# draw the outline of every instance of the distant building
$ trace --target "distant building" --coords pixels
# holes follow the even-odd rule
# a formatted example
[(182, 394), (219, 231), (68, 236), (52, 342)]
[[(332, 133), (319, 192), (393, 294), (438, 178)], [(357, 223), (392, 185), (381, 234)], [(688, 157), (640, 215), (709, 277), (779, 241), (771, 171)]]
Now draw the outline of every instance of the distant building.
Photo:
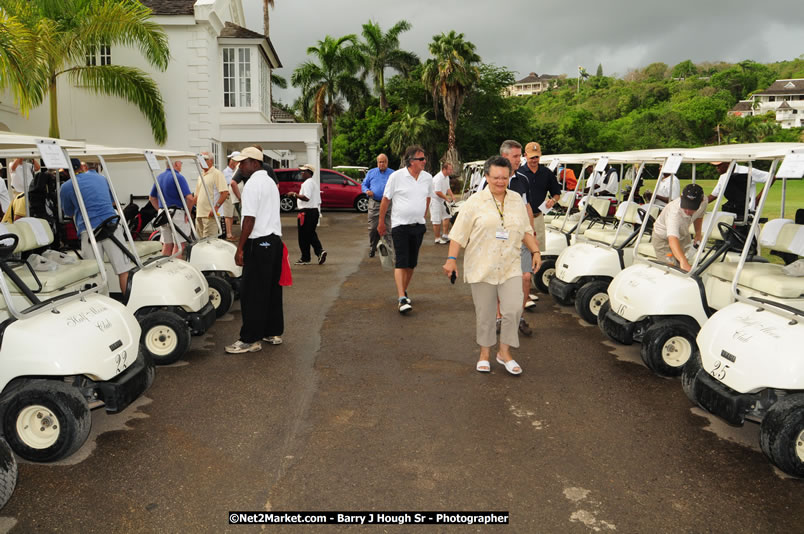
[(774, 112), (778, 123), (784, 128), (802, 127), (802, 115), (804, 115), (804, 79), (783, 79), (775, 81), (768, 89), (758, 91), (752, 95), (751, 100), (740, 101), (728, 114), (739, 116), (762, 115), (768, 112)]
[(531, 72), (528, 76), (516, 82), (512, 85), (507, 87), (505, 92), (507, 96), (521, 96), (537, 94), (541, 93), (556, 87), (559, 76), (545, 74), (541, 75)]

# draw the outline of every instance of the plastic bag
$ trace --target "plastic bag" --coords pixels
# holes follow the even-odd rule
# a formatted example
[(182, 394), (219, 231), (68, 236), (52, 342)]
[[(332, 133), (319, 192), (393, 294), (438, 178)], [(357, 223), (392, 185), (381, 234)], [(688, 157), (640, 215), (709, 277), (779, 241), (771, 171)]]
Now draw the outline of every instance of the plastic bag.
[(393, 270), (395, 266), (395, 253), (392, 245), (387, 236), (382, 236), (377, 248), (380, 258), (383, 270)]

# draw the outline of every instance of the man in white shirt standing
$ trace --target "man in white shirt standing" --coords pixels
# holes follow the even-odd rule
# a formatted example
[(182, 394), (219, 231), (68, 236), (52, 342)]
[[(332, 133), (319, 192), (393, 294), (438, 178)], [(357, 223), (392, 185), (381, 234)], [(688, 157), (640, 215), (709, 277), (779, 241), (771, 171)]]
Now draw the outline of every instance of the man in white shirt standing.
[(381, 236), (387, 232), (385, 218), (390, 202), (394, 201), (391, 217), (391, 231), (396, 257), (394, 276), (398, 294), (398, 311), (403, 314), (408, 313), (412, 308), (411, 300), (407, 295), (407, 290), (417, 263), (419, 250), (426, 230), (425, 221), (425, 213), (429, 207), (433, 191), (433, 180), (431, 175), (425, 171), (426, 159), (423, 148), (417, 144), (407, 148), (403, 157), (405, 167), (394, 172), (389, 178), (385, 187), (380, 209), (378, 232)]
[[(748, 206), (749, 211), (755, 210), (756, 202), (761, 199), (762, 193), (757, 196), (756, 189), (757, 183), (767, 183), (770, 174), (763, 170), (736, 164), (724, 193), (726, 201), (722, 207), (723, 211), (735, 213), (738, 219), (742, 219), (745, 211), (746, 183), (750, 171), (750, 180)], [(708, 197), (708, 202), (713, 202), (718, 196), (726, 181), (729, 162), (711, 162), (721, 174), (715, 187)]]
[(435, 244), (448, 244), (449, 223), (450, 217), (444, 203), (448, 201), (454, 202), (454, 197), (451, 191), (449, 181), (453, 171), (453, 165), (449, 162), (443, 162), (441, 166), (441, 171), (433, 177), (433, 182), (434, 192), (431, 198), (429, 210), (435, 236)]
[(323, 248), (316, 231), (319, 219), (321, 200), (319, 187), (314, 177), (314, 168), (308, 164), (300, 166), (300, 171), (304, 181), (298, 193), (290, 192), (289, 196), (296, 198), (299, 212), (297, 219), (298, 235), (298, 240), (301, 256), (295, 265), (309, 265), (311, 261), (310, 246), (318, 257), (318, 265), (325, 263), (328, 254)]
[(234, 159), (240, 162), (240, 170), (248, 180), (241, 191), (242, 216), (242, 229), (235, 257), (236, 264), (243, 267), (241, 290), (242, 327), (237, 341), (225, 347), (226, 353), (239, 353), (256, 352), (262, 349), (261, 340), (274, 345), (282, 344), (281, 336), (284, 328), (282, 290), (279, 282), (283, 263), (283, 249), (279, 202), (279, 192), (275, 183), (262, 168), (262, 152), (254, 147), (247, 147)]
[(12, 197), (25, 192), (33, 180), (33, 174), (40, 171), (40, 165), (38, 159), (31, 162), (18, 158), (13, 161), (9, 167), (10, 173), (10, 186)]
[(660, 177), (654, 192), (647, 191), (644, 194), (645, 201), (649, 202), (652, 195), (655, 195), (654, 205), (662, 209), (673, 200), (680, 196), (680, 182), (675, 174), (663, 173)]
[(232, 241), (235, 239), (232, 231), (234, 214), (235, 208), (235, 204), (239, 204), (239, 200), (235, 197), (231, 190), (231, 183), (234, 173), (237, 168), (237, 163), (233, 158), (240, 153), (234, 150), (228, 157), (228, 165), (223, 169), (223, 173), (227, 186), (228, 195), (222, 206), (222, 211), (224, 218), (226, 229), (226, 239)]

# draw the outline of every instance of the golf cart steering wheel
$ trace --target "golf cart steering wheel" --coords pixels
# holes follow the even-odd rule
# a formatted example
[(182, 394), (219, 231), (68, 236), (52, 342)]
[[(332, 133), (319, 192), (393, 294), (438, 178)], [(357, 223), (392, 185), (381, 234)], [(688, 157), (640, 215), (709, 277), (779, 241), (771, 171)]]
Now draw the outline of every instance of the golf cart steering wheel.
[(96, 240), (100, 240), (105, 239), (109, 237), (113, 234), (117, 227), (120, 221), (119, 213), (108, 218), (101, 223), (93, 230)]
[(729, 225), (724, 222), (718, 222), (718, 228), (725, 241), (729, 241), (736, 245), (740, 248), (744, 247), (746, 240), (745, 236), (736, 231), (736, 229)]
[[(0, 260), (4, 260), (9, 258), (13, 253), (19, 242), (19, 238), (17, 235), (10, 233), (6, 234), (0, 235)], [(7, 242), (11, 240), (10, 244)]]

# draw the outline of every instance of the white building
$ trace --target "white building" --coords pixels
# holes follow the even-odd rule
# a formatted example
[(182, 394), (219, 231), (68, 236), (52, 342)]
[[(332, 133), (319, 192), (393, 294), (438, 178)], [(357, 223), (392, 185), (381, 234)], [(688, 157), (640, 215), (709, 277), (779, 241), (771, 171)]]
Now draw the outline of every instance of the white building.
[(775, 81), (769, 88), (753, 93), (751, 100), (740, 101), (729, 113), (739, 116), (748, 115), (762, 115), (768, 112), (774, 112), (776, 116), (776, 121), (780, 123), (782, 128), (802, 127), (802, 116), (804, 112), (804, 79), (783, 79)]
[(506, 87), (506, 96), (521, 96), (537, 94), (548, 90), (557, 86), (557, 81), (559, 77), (555, 75), (541, 75), (531, 72), (528, 76), (518, 81), (513, 85)]
[[(289, 122), (286, 116), (271, 110), (270, 70), (283, 66), (271, 41), (267, 36), (246, 29), (242, 0), (140, 0), (154, 11), (153, 20), (163, 27), (169, 42), (171, 58), (167, 71), (161, 72), (153, 69), (136, 49), (120, 47), (107, 48), (93, 60), (137, 67), (148, 73), (160, 87), (166, 111), (168, 137), (164, 148), (197, 152), (209, 151), (215, 155), (217, 167), (222, 168), (227, 153), (258, 143), (277, 165), (313, 164), (316, 169), (320, 168), (320, 139), (323, 134), (321, 125)], [(58, 83), (60, 133), (63, 138), (113, 146), (155, 147), (155, 143), (149, 123), (134, 105), (115, 97), (101, 96), (71, 85), (63, 75)], [(35, 135), (48, 135), (49, 113), (47, 102), (32, 111), (26, 119), (12, 105), (14, 99), (8, 93), (0, 95), (0, 129)], [(148, 193), (150, 176), (117, 185), (121, 201), (128, 202), (129, 194), (143, 195)]]

